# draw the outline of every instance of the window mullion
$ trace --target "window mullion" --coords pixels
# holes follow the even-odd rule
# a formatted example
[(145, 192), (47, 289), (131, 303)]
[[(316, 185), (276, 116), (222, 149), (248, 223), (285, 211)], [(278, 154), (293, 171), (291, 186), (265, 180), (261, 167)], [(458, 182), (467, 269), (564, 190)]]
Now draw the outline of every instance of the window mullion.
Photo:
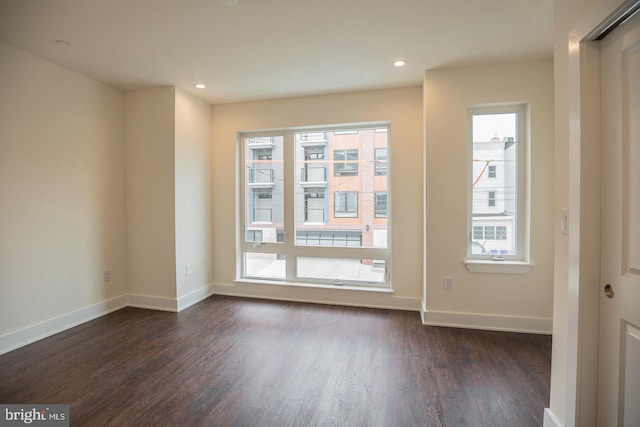
[(297, 180), (295, 158), (295, 149), (294, 132), (284, 132), (283, 169), (285, 178), (283, 187), (284, 195), (284, 230), (285, 236), (283, 248), (283, 252), (286, 260), (286, 281), (294, 281), (296, 277), (295, 229), (295, 189)]

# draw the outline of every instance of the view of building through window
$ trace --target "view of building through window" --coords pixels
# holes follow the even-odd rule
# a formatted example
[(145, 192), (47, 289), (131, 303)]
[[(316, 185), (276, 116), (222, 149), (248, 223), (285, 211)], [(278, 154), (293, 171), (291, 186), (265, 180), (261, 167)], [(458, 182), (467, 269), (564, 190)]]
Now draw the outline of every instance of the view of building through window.
[[(244, 240), (242, 261), (244, 277), (265, 278), (291, 281), (304, 280), (337, 283), (379, 285), (387, 283), (388, 251), (388, 166), (387, 161), (388, 127), (362, 127), (354, 129), (324, 129), (283, 132), (279, 135), (249, 134), (242, 137), (244, 166), (243, 201)], [(353, 249), (353, 253), (332, 251), (336, 247)]]
[(472, 162), (471, 167), (471, 219), (469, 255), (495, 258), (518, 256), (519, 186), (519, 153), (522, 135), (520, 109), (506, 108), (501, 111), (491, 108), (485, 111), (481, 109), (475, 110), (471, 115)]

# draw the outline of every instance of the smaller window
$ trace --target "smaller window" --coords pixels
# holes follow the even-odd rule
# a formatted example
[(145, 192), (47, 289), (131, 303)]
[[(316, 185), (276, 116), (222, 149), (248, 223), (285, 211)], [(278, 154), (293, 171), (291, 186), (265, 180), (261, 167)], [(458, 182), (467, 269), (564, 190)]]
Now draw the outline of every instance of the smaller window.
[(321, 160), (325, 159), (325, 157), (324, 148), (320, 146), (321, 147), (309, 147), (305, 148), (304, 153), (304, 157), (306, 161), (311, 160)]
[(263, 240), (263, 231), (261, 230), (247, 230), (246, 233), (246, 241), (249, 242), (262, 242)]
[(358, 149), (348, 149), (346, 150), (334, 150), (333, 158), (334, 162), (334, 176), (358, 176)]
[(334, 217), (339, 218), (354, 218), (358, 216), (358, 192), (335, 192), (334, 195)]
[(387, 192), (375, 192), (375, 218), (387, 218)]
[(488, 206), (491, 207), (495, 207), (496, 205), (496, 192), (494, 191), (489, 191), (488, 194)]
[(254, 155), (257, 160), (270, 161), (272, 160), (272, 150), (270, 149), (259, 149), (261, 150), (256, 150), (254, 151)]
[(484, 238), (484, 227), (480, 226), (474, 226), (473, 229), (473, 240), (483, 240)]
[(375, 151), (375, 175), (379, 176), (382, 175), (387, 175), (387, 148), (376, 148)]
[(495, 165), (492, 165), (488, 166), (488, 178), (496, 178), (496, 167)]

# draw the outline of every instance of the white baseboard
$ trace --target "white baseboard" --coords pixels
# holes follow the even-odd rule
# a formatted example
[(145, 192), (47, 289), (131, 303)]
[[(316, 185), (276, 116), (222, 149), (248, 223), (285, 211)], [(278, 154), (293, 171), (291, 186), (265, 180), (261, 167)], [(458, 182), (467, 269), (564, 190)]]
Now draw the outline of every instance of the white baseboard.
[(253, 283), (240, 281), (233, 284), (213, 284), (214, 294), (221, 295), (272, 300), (309, 303), (384, 309), (415, 311), (420, 311), (420, 298), (399, 297), (395, 296), (389, 291), (371, 290), (373, 291), (347, 289), (298, 285), (284, 285), (280, 284), (272, 285), (264, 283)]
[(127, 294), (127, 306), (138, 308), (150, 309), (162, 311), (177, 312), (178, 310), (178, 306), (177, 299), (171, 298), (153, 296), (134, 294)]
[(127, 306), (127, 296), (123, 295), (73, 311), (0, 336), (0, 355), (18, 348), (50, 336), (86, 322), (97, 318)]
[(516, 316), (489, 315), (483, 314), (436, 311), (426, 310), (423, 305), (421, 309), (422, 323), (431, 326), (438, 326), (500, 331), (511, 332), (530, 333), (551, 335), (552, 331), (552, 319), (520, 317)]
[(544, 411), (544, 416), (543, 427), (563, 427), (551, 410), (550, 408), (545, 408)]
[(0, 355), (13, 350), (92, 320), (128, 306), (132, 307), (173, 312), (181, 311), (205, 299), (213, 294), (214, 288), (212, 284), (202, 287), (183, 296), (178, 299), (135, 294), (123, 295), (95, 304), (76, 310), (0, 336)]
[(214, 294), (214, 285), (207, 285), (193, 291), (177, 299), (177, 310), (178, 312), (183, 310), (205, 299)]

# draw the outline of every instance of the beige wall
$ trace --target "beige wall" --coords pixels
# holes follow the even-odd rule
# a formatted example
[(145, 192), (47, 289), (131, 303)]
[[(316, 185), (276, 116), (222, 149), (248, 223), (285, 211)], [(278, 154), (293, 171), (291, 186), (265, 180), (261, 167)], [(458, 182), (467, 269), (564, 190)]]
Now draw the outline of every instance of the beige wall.
[[(211, 185), (211, 109), (210, 105), (195, 97), (180, 90), (176, 90), (175, 99), (175, 214), (177, 293), (178, 299), (212, 283), (212, 226)], [(186, 265), (190, 265), (190, 276), (186, 274)]]
[[(124, 137), (123, 94), (119, 91), (0, 42), (0, 335), (102, 302), (126, 292), (124, 178)], [(103, 270), (112, 270), (112, 282), (103, 284)]]
[(175, 186), (175, 90), (172, 86), (159, 88), (129, 92), (125, 94), (126, 128), (126, 196), (128, 270), (129, 291), (133, 294), (176, 299)]
[[(212, 263), (210, 139), (211, 119), (210, 105), (171, 86), (125, 93), (0, 42), (0, 353), (128, 305), (174, 310), (180, 310), (211, 294)], [(103, 282), (104, 270), (111, 271), (111, 281)], [(191, 266), (191, 274), (186, 276), (186, 264)]]
[(129, 293), (133, 295), (130, 302), (136, 305), (173, 310), (184, 308), (210, 293), (209, 287), (212, 279), (211, 200), (211, 106), (203, 101), (174, 87), (164, 87), (130, 92), (125, 94), (126, 116), (126, 155), (128, 271)]
[[(552, 173), (554, 164), (553, 109), (553, 61), (543, 61), (430, 71), (425, 72), (426, 174), (426, 301), (427, 321), (431, 312), (461, 315), (506, 316), (510, 319), (504, 327), (520, 316), (531, 320), (530, 330), (551, 325), (553, 282), (554, 178)], [(528, 102), (530, 107), (531, 216), (530, 220), (531, 234), (530, 244), (532, 268), (527, 274), (470, 273), (462, 261), (466, 258), (467, 235), (468, 143), (467, 108), (475, 104)], [(444, 290), (442, 284), (444, 276), (453, 278), (453, 290)], [(498, 319), (494, 326), (501, 327)]]
[[(275, 100), (214, 106), (212, 110), (212, 136), (214, 277), (217, 292), (276, 298), (332, 302), (418, 309), (421, 296), (422, 272), (422, 132), (421, 103), (422, 95), (420, 87), (405, 88)], [(268, 286), (234, 282), (236, 275), (236, 254), (231, 245), (235, 241), (236, 223), (236, 136), (238, 131), (387, 120), (391, 122), (390, 144), (392, 239), (391, 281), (394, 291), (393, 295), (355, 291)]]

